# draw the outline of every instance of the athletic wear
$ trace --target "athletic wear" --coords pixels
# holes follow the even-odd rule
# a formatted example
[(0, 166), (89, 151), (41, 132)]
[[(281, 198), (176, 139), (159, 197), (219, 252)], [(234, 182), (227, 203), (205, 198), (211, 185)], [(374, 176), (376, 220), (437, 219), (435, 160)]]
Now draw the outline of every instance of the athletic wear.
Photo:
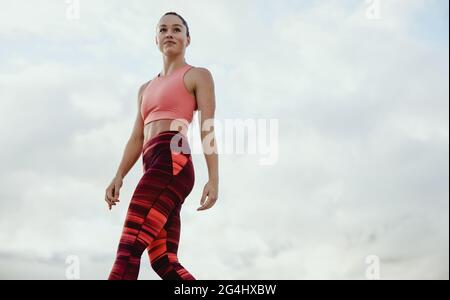
[(193, 276), (178, 262), (177, 253), (180, 235), (180, 211), (182, 205), (194, 186), (195, 176), (190, 147), (186, 137), (181, 132), (169, 130), (161, 132), (145, 143), (142, 150), (142, 158), (144, 173), (133, 194), (130, 202), (120, 240), (115, 261), (109, 276), (109, 280), (128, 279), (137, 279), (139, 272), (141, 256), (146, 249), (151, 262), (151, 266), (162, 279), (196, 280)]
[(177, 69), (169, 75), (163, 76), (157, 75), (148, 83), (143, 92), (141, 107), (141, 114), (145, 124), (156, 120), (165, 119), (178, 119), (189, 125), (192, 120), (194, 111), (197, 110), (197, 103), (195, 97), (192, 96), (187, 89), (184, 83), (184, 76), (187, 71), (193, 67), (187, 63), (186, 65)]

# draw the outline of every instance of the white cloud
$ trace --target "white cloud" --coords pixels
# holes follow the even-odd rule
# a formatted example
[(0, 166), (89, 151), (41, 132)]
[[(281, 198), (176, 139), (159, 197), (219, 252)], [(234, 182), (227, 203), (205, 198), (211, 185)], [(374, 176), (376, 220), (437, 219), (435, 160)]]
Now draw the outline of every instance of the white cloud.
[[(5, 18), (0, 18), (0, 39), (5, 46), (0, 64), (0, 134), (2, 143), (1, 198), (0, 265), (0, 278), (64, 278), (66, 255), (74, 254), (81, 258), (81, 278), (106, 278), (112, 265), (128, 202), (141, 174), (141, 159), (125, 179), (121, 204), (110, 213), (103, 201), (103, 192), (114, 174), (135, 118), (137, 88), (161, 69), (161, 57), (154, 45), (154, 26), (163, 12), (177, 10), (188, 20), (193, 40), (186, 54), (188, 63), (211, 69), (216, 84), (217, 118), (280, 118), (279, 164), (261, 167), (254, 156), (220, 155), (220, 197), (215, 207), (202, 213), (195, 212), (207, 175), (203, 154), (195, 154), (196, 184), (182, 211), (182, 232), (179, 254), (181, 263), (199, 278), (224, 279), (256, 279), (365, 278), (367, 256), (372, 254), (380, 256), (382, 278), (448, 278), (448, 45), (442, 48), (411, 31), (419, 12), (428, 9), (423, 0), (382, 1), (380, 20), (370, 20), (365, 17), (366, 2), (362, 1), (262, 2), (208, 1), (131, 2), (125, 6), (119, 1), (81, 1), (80, 20), (66, 20), (64, 3), (42, 1), (34, 11), (23, 1), (1, 4)], [(156, 279), (144, 252), (141, 277)]]

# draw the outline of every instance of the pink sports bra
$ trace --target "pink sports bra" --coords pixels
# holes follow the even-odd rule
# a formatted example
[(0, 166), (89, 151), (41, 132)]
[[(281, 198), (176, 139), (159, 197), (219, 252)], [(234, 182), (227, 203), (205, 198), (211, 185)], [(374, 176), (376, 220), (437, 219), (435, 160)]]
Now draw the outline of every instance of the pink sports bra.
[(156, 120), (165, 119), (175, 119), (183, 121), (189, 125), (192, 120), (194, 111), (198, 109), (196, 99), (188, 91), (184, 83), (184, 76), (187, 71), (193, 67), (193, 66), (187, 64), (184, 66), (177, 69), (172, 73), (170, 75), (162, 76), (157, 75), (149, 82), (142, 93), (141, 114), (145, 124)]

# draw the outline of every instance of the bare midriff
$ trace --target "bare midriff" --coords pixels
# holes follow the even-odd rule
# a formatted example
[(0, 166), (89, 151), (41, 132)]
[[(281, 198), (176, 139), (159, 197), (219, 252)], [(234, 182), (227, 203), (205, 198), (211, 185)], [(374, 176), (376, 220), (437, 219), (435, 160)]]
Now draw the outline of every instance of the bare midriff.
[(144, 144), (148, 141), (154, 137), (159, 133), (163, 131), (166, 131), (173, 130), (181, 132), (184, 136), (187, 136), (187, 131), (188, 129), (185, 123), (179, 120), (165, 119), (160, 119), (162, 120), (157, 120), (147, 123), (144, 127)]

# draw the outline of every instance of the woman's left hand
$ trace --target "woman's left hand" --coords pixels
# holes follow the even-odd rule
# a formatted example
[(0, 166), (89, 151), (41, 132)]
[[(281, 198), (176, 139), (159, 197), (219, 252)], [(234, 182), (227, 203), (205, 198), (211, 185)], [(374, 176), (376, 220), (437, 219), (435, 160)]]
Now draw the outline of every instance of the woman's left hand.
[(200, 205), (202, 205), (196, 210), (200, 211), (201, 210), (205, 210), (211, 208), (215, 203), (218, 198), (218, 180), (209, 180), (205, 185), (203, 191), (202, 197), (200, 201)]

